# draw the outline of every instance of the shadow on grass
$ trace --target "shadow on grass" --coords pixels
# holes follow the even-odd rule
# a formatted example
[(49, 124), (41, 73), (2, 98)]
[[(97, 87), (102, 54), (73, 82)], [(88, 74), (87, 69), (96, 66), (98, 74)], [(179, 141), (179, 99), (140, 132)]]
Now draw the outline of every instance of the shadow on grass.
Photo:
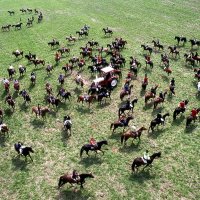
[(30, 108), (25, 102), (24, 100), (23, 103), (19, 104), (20, 111), (27, 112), (27, 110)]
[(176, 120), (173, 120), (171, 124), (174, 125), (178, 126), (182, 123), (185, 118), (186, 117), (182, 114), (180, 114), (181, 116), (176, 118)]
[[(141, 150), (142, 149), (138, 148), (141, 142), (141, 140), (136, 141), (137, 140), (131, 140), (134, 141), (130, 143), (132, 144), (128, 145), (124, 145), (120, 148), (119, 149), (120, 152), (124, 153), (128, 153), (128, 154), (134, 151), (136, 151), (136, 152)], [(134, 142), (135, 141), (135, 144)]]
[(145, 110), (152, 109), (153, 105), (153, 101), (149, 100), (152, 101), (143, 106), (143, 110)]
[(7, 110), (6, 108), (4, 112), (5, 114), (6, 115), (10, 117), (12, 116), (14, 112), (13, 111), (11, 108), (7, 108)]
[(19, 155), (13, 158), (12, 159), (12, 163), (14, 167), (13, 168), (14, 172), (16, 170), (28, 171), (29, 169), (28, 168), (28, 164), (33, 162), (31, 161), (29, 161), (27, 157), (28, 162), (27, 160), (26, 162), (24, 157), (22, 158), (21, 159)]
[(77, 112), (79, 112), (79, 114), (84, 114), (82, 115), (87, 114), (91, 114), (94, 112), (91, 110), (92, 109), (87, 106), (89, 105), (85, 105), (88, 107), (86, 107), (83, 105), (78, 105), (76, 108)]
[[(67, 143), (71, 136), (68, 130), (68, 133), (66, 130), (62, 129), (61, 134), (61, 139), (63, 143), (63, 146), (66, 147), (67, 145)], [(71, 133), (72, 135), (72, 131), (71, 129)]]
[(192, 133), (197, 127), (198, 126), (197, 123), (200, 123), (198, 122), (197, 121), (195, 125), (195, 123), (192, 124), (187, 127), (186, 126), (184, 132), (190, 134), (188, 133)]
[(42, 128), (44, 126), (45, 122), (42, 118), (35, 118), (30, 121), (30, 122), (34, 128)]
[(155, 109), (154, 108), (151, 114), (153, 116), (154, 116), (158, 113), (161, 113), (164, 108), (161, 104), (161, 107), (159, 107)]
[(88, 167), (92, 165), (99, 165), (103, 163), (103, 160), (101, 158), (103, 155), (103, 153), (101, 152), (97, 154), (95, 152), (91, 152), (90, 151), (89, 156), (86, 155), (85, 152), (83, 156), (86, 156), (88, 157), (86, 157), (82, 157), (82, 158), (79, 162), (79, 163), (85, 165), (83, 166)]
[(8, 136), (4, 135), (6, 134), (0, 133), (0, 147), (5, 147), (6, 138), (8, 138)]
[(129, 180), (137, 182), (141, 184), (148, 180), (155, 179), (155, 175), (154, 174), (150, 174), (150, 167), (147, 168), (143, 170), (144, 169), (140, 169), (142, 168), (141, 166), (138, 170), (138, 172), (132, 173), (129, 178)]
[(60, 190), (58, 197), (55, 199), (60, 200), (60, 199), (67, 200), (87, 200), (91, 198), (92, 199), (93, 199), (95, 198), (91, 196), (93, 195), (88, 194), (85, 194), (85, 191), (83, 195), (82, 190), (75, 191), (73, 190), (62, 190), (61, 192)]
[(154, 139), (155, 139), (163, 133), (167, 131), (167, 129), (166, 129), (163, 127), (159, 129), (155, 128), (153, 132), (148, 133), (148, 137), (150, 137)]
[(146, 91), (142, 89), (140, 91), (140, 96), (143, 97), (144, 96)]

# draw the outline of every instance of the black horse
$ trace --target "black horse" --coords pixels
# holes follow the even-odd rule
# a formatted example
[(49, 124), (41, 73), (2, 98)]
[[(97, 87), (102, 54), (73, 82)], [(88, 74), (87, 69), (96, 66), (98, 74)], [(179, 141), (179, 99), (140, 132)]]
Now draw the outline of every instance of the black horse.
[(179, 52), (174, 45), (174, 48), (173, 46), (169, 46), (168, 49), (170, 50), (169, 54), (172, 54), (172, 57), (175, 53), (175, 59), (177, 56), (177, 54), (180, 58), (180, 53)]
[(32, 53), (25, 55), (25, 58), (29, 61), (32, 59), (36, 59), (36, 54), (30, 54)]
[(60, 99), (56, 98), (52, 96), (53, 97), (49, 96), (48, 95), (47, 99), (46, 99), (50, 106), (51, 103), (54, 107), (55, 104), (56, 108), (58, 108), (58, 106), (61, 102)]
[(26, 90), (23, 90), (19, 92), (19, 96), (20, 94), (23, 98), (25, 102), (25, 103), (30, 102), (31, 102), (31, 99), (29, 95)]
[(60, 44), (59, 41), (52, 41), (47, 43), (49, 44), (48, 45), (52, 47), (50, 48), (57, 46), (61, 45)]
[(7, 12), (11, 15), (10, 16), (15, 14), (15, 12), (13, 11), (9, 11)]
[[(111, 91), (110, 91), (106, 89), (106, 91), (104, 91), (98, 94), (97, 96), (97, 100), (101, 105), (102, 103), (103, 98), (108, 98), (111, 100), (110, 94), (111, 96)], [(106, 103), (106, 99), (105, 100)]]
[(26, 71), (26, 67), (22, 66), (20, 66), (19, 69), (20, 76), (23, 76)]
[(160, 43), (155, 41), (154, 39), (152, 42), (154, 44), (154, 48), (158, 47), (159, 50), (162, 49), (160, 50), (164, 50), (164, 46), (160, 44)]
[(187, 41), (186, 37), (180, 36), (175, 36), (175, 38), (173, 39), (177, 40), (178, 46), (180, 42), (183, 42), (183, 47)]
[(160, 158), (161, 154), (161, 152), (156, 152), (158, 153), (153, 153), (155, 154), (151, 155), (149, 160), (146, 161), (148, 162), (144, 162), (144, 159), (141, 157), (139, 157), (135, 158), (132, 164), (132, 171), (135, 172), (135, 167), (138, 171), (138, 167), (142, 165), (146, 165), (145, 166), (143, 169), (147, 167), (152, 164), (152, 163), (156, 157)]
[(95, 47), (99, 46), (99, 43), (96, 41), (88, 41), (87, 45), (88, 43), (90, 47), (92, 47), (97, 46)]
[(89, 156), (88, 152), (91, 151), (95, 151), (96, 154), (98, 150), (99, 151), (100, 151), (104, 154), (103, 150), (101, 150), (102, 145), (108, 145), (108, 142), (105, 140), (98, 142), (97, 143), (95, 146), (90, 144), (85, 144), (85, 145), (81, 147), (80, 153), (80, 157), (82, 157), (83, 152), (86, 151), (86, 154)]
[(8, 25), (3, 25), (2, 27), (2, 31), (10, 31), (11, 24), (6, 24)]
[(78, 37), (86, 36), (84, 37), (88, 36), (88, 32), (86, 31), (76, 31), (76, 35), (77, 34), (80, 36)]
[(103, 28), (102, 31), (104, 31), (104, 34), (110, 36), (112, 36), (113, 32), (112, 30), (107, 28)]
[(65, 102), (67, 98), (70, 102), (71, 93), (66, 91), (64, 91), (66, 90), (61, 88), (58, 93), (57, 96), (61, 96), (64, 100), (65, 98)]
[(198, 49), (200, 45), (200, 40), (192, 39), (189, 40), (189, 41), (191, 44), (191, 48), (193, 48), (193, 46), (197, 45)]
[(153, 132), (155, 127), (157, 126), (155, 125), (161, 125), (159, 124), (165, 125), (165, 121), (167, 116), (171, 116), (169, 115), (171, 114), (167, 113), (162, 116), (163, 120), (163, 122), (161, 119), (157, 119), (157, 118), (151, 121), (148, 131), (149, 132), (151, 128), (152, 132)]
[(118, 111), (118, 114), (119, 118), (121, 114), (122, 114), (127, 110), (132, 111), (133, 114), (133, 111), (135, 103), (139, 102), (138, 101), (138, 100), (136, 97), (131, 103), (131, 105), (127, 105), (127, 104), (121, 106)]
[(90, 174), (79, 174), (78, 177), (80, 179), (76, 180), (73, 179), (71, 174), (65, 174), (59, 178), (58, 189), (66, 183), (67, 183), (74, 184), (72, 183), (80, 184), (80, 187), (83, 188), (83, 184), (85, 183), (85, 179), (88, 178), (93, 178), (95, 177), (91, 174), (93, 173), (88, 173)]
[[(184, 113), (185, 112), (185, 108), (177, 107), (176, 107), (173, 113), (173, 120), (175, 120), (178, 114), (179, 115), (180, 113)], [(185, 105), (186, 105), (190, 102), (188, 100), (185, 100)]]
[(15, 30), (20, 30), (22, 28), (22, 24), (24, 23), (21, 22), (13, 25), (11, 26), (15, 28)]
[(31, 156), (30, 157), (30, 153), (34, 153), (33, 149), (31, 148), (33, 147), (29, 147), (23, 146), (23, 144), (19, 142), (17, 143), (15, 143), (14, 146), (15, 149), (19, 155), (21, 155), (25, 156), (25, 160), (27, 161), (27, 156), (29, 156), (33, 163), (33, 160)]
[(149, 45), (143, 45), (145, 44), (141, 45), (141, 47), (142, 47), (144, 51), (148, 51), (150, 55), (151, 55), (151, 54), (153, 50), (153, 48), (148, 46)]

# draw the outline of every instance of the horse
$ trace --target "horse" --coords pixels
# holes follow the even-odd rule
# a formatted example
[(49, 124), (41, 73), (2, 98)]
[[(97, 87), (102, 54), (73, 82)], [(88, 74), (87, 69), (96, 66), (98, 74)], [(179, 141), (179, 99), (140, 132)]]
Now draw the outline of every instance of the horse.
[(153, 45), (154, 43), (154, 48), (158, 47), (159, 51), (160, 49), (164, 50), (164, 46), (160, 44), (161, 43), (154, 41), (156, 40), (152, 40)]
[(12, 79), (14, 74), (16, 73), (16, 70), (13, 68), (9, 68), (7, 69), (9, 76), (9, 78)]
[(133, 116), (128, 116), (124, 121), (123, 123), (118, 120), (113, 123), (111, 123), (110, 128), (111, 131), (112, 127), (113, 127), (112, 133), (114, 133), (115, 129), (119, 127), (123, 127), (123, 132), (125, 129), (125, 127), (127, 127), (129, 123), (129, 121), (133, 119)]
[(193, 46), (197, 45), (198, 49), (200, 45), (200, 40), (192, 39), (189, 40), (189, 41), (191, 44), (191, 48), (193, 48)]
[(61, 59), (61, 55), (58, 53), (57, 55), (57, 52), (54, 59), (56, 63), (56, 66)]
[(20, 9), (20, 10), (22, 13), (26, 13), (26, 9), (22, 9), (24, 8)]
[(86, 36), (84, 37), (88, 36), (88, 32), (86, 31), (76, 31), (76, 34), (80, 35), (79, 36), (79, 38), (83, 36)]
[(177, 54), (180, 58), (180, 53), (179, 52), (176, 48), (176, 47), (169, 46), (168, 49), (170, 50), (169, 54), (172, 54), (172, 57), (175, 53), (175, 59), (177, 56)]
[[(3, 133), (4, 134), (4, 137), (7, 134), (8, 137), (9, 137), (9, 129), (8, 126), (5, 123), (2, 123), (2, 119), (1, 119), (1, 122), (0, 122), (0, 133)], [(3, 113), (2, 113), (3, 116)], [(2, 117), (1, 118), (2, 118)]]
[(62, 57), (63, 53), (67, 53), (69, 56), (70, 52), (70, 49), (68, 48), (63, 47), (57, 50), (61, 55)]
[(74, 42), (75, 43), (76, 42), (76, 38), (74, 37), (66, 37), (66, 40), (68, 40), (68, 42)]
[(26, 105), (27, 102), (31, 102), (31, 99), (28, 93), (24, 90), (22, 91), (20, 91), (19, 94), (20, 95), (22, 96), (25, 102)]
[(23, 58), (23, 51), (13, 51), (12, 54), (13, 55), (17, 58), (21, 55)]
[(32, 72), (31, 77), (30, 75), (31, 84), (34, 85), (35, 85), (36, 81), (36, 74)]
[(36, 114), (36, 118), (39, 114), (40, 117), (41, 115), (43, 119), (44, 118), (46, 117), (46, 113), (50, 112), (50, 109), (47, 107), (42, 107), (38, 109), (38, 106), (33, 106), (32, 109), (32, 114), (34, 112)]
[(156, 157), (160, 158), (161, 154), (161, 152), (157, 152), (150, 156), (150, 160), (147, 160), (147, 163), (143, 161), (145, 160), (141, 157), (139, 157), (135, 158), (133, 162), (131, 167), (133, 172), (135, 172), (135, 167), (138, 171), (138, 167), (142, 165), (144, 165), (146, 166), (142, 169), (144, 169), (150, 165), (151, 165), (155, 158), (158, 158)]
[(22, 26), (23, 23), (22, 22), (12, 25), (12, 27), (15, 27), (15, 30), (20, 30)]
[(78, 57), (74, 57), (70, 59), (69, 58), (69, 63), (71, 63), (73, 65), (79, 62), (79, 58)]
[(65, 102), (67, 98), (70, 102), (71, 93), (67, 91), (64, 91), (66, 90), (61, 88), (58, 93), (57, 96), (61, 96), (64, 100), (65, 98)]
[(45, 65), (45, 61), (41, 59), (30, 59), (30, 60), (35, 66), (36, 67), (38, 66), (36, 65), (42, 64), (44, 66)]
[(49, 43), (48, 41), (48, 46), (51, 46), (51, 48), (55, 46), (59, 46), (60, 45), (59, 41), (50, 41)]
[(164, 102), (165, 101), (165, 97), (167, 93), (167, 90), (165, 93), (164, 91), (163, 98), (158, 97), (156, 98), (155, 98), (153, 103), (154, 105), (153, 109), (156, 109), (157, 105)]
[(13, 11), (8, 10), (10, 11), (7, 12), (11, 15), (10, 16), (15, 14), (15, 12)]
[(161, 54), (161, 61), (160, 66), (162, 62), (166, 68), (167, 67), (169, 66), (169, 59), (167, 55), (165, 55)]
[(49, 76), (51, 72), (54, 68), (53, 69), (53, 65), (49, 65), (51, 64), (47, 65), (47, 67), (45, 69), (47, 73), (48, 77)]
[(34, 153), (33, 149), (31, 148), (33, 147), (27, 147), (22, 145), (24, 144), (17, 142), (19, 143), (15, 143), (14, 146), (14, 147), (17, 152), (19, 156), (22, 155), (25, 157), (25, 161), (27, 161), (27, 157), (28, 155), (33, 163), (33, 160), (30, 154), (30, 153)]
[[(197, 118), (193, 118), (191, 115), (187, 117), (186, 120), (186, 128), (190, 125), (193, 120), (195, 122)], [(197, 109), (197, 115), (200, 111), (200, 108)]]
[(58, 78), (59, 83), (62, 85), (63, 85), (65, 80), (64, 77), (65, 79), (64, 75), (60, 74)]
[(194, 69), (194, 72), (196, 72), (195, 75), (195, 79), (196, 77), (199, 81), (200, 79), (200, 68), (198, 69)]
[(24, 56), (29, 62), (32, 58), (33, 59), (35, 60), (36, 58), (36, 54), (30, 54), (32, 53), (26, 55)]
[(81, 52), (80, 53), (80, 54), (83, 58), (88, 56), (89, 57), (93, 56), (92, 55), (92, 51), (83, 51)]
[(104, 28), (101, 30), (104, 31), (105, 36), (108, 35), (108, 36), (112, 36), (113, 32), (112, 30), (107, 28), (108, 29)]
[(14, 88), (16, 92), (19, 92), (20, 88), (20, 86), (19, 82), (15, 82), (14, 84)]
[(4, 83), (4, 88), (6, 92), (9, 92), (10, 87), (10, 83), (8, 82), (9, 83)]
[[(84, 82), (82, 78), (75, 78), (75, 80), (76, 84), (81, 86), (83, 89), (84, 83)], [(79, 68), (80, 68), (80, 67), (79, 66)]]
[(193, 68), (195, 65), (195, 61), (191, 55), (191, 58), (188, 54), (184, 54), (186, 65), (189, 61)]
[(171, 115), (168, 113), (167, 113), (162, 116), (162, 117), (164, 121), (160, 120), (156, 119), (158, 118), (152, 120), (149, 127), (148, 132), (149, 132), (151, 128), (152, 132), (153, 132), (155, 127), (157, 127), (155, 126), (160, 124), (164, 125), (165, 123), (166, 117)]
[(66, 77), (68, 71), (70, 70), (72, 75), (73, 68), (73, 64), (66, 64), (66, 65), (62, 67), (62, 70), (64, 70), (65, 74)]
[(1, 27), (2, 29), (2, 31), (10, 31), (11, 24), (6, 24), (8, 25), (5, 25)]
[(65, 174), (59, 178), (58, 189), (66, 183), (70, 183), (72, 185), (73, 183), (80, 184), (80, 187), (83, 188), (83, 184), (85, 183), (85, 179), (88, 178), (93, 178), (95, 177), (91, 174), (93, 173), (88, 173), (90, 174), (79, 174), (79, 179), (75, 181), (72, 177), (72, 175), (70, 174)]
[(47, 82), (45, 86), (46, 91), (48, 95), (52, 94), (52, 85), (51, 87), (50, 83)]
[[(178, 114), (179, 115), (180, 113), (184, 113), (185, 111), (185, 109), (180, 107), (176, 107), (173, 113), (173, 120), (175, 120)], [(190, 102), (188, 100), (185, 100), (185, 105), (186, 105)]]
[(131, 105), (133, 106), (128, 105), (130, 106), (124, 105), (123, 105), (119, 108), (118, 113), (119, 118), (121, 114), (122, 114), (127, 110), (131, 111), (133, 114), (133, 110), (136, 102), (137, 104), (138, 100), (136, 97), (132, 102), (131, 100)]
[(157, 87), (158, 89), (158, 85), (154, 86), (156, 87), (152, 87), (151, 91), (148, 91), (145, 95), (145, 104), (147, 104), (148, 100), (152, 98), (155, 98)]
[(8, 100), (7, 98), (5, 102), (8, 103), (9, 107), (12, 107), (14, 113), (15, 106), (15, 102), (14, 99), (10, 98)]
[(141, 135), (144, 130), (148, 130), (144, 127), (142, 127), (136, 131), (134, 131), (128, 130), (121, 135), (121, 143), (122, 145), (124, 141), (124, 145), (126, 145), (126, 141), (130, 138), (137, 139), (135, 138), (139, 138), (139, 141), (141, 136)]
[(120, 93), (120, 100), (122, 101), (124, 97), (124, 96), (129, 95), (130, 96), (131, 95), (131, 91), (133, 87), (133, 85), (130, 85), (128, 91), (127, 91), (123, 89)]
[(146, 68), (148, 64), (151, 68), (153, 68), (154, 65), (152, 60), (148, 60), (148, 56), (146, 55), (145, 54), (145, 58)]
[(148, 45), (143, 44), (142, 46), (141, 44), (141, 48), (143, 48), (143, 51), (148, 51), (150, 55), (151, 55), (151, 54), (153, 50), (153, 48), (148, 46)]
[(173, 39), (177, 40), (178, 46), (180, 42), (183, 42), (183, 47), (187, 41), (186, 37), (180, 36), (175, 36), (175, 38)]
[(71, 130), (72, 124), (67, 120), (65, 120), (64, 123), (64, 129), (68, 134), (68, 131), (71, 136)]
[(49, 104), (49, 107), (51, 103), (54, 107), (55, 104), (56, 108), (58, 108), (58, 106), (61, 102), (60, 99), (56, 98), (52, 96), (53, 97), (49, 96), (48, 96), (46, 100)]
[(97, 96), (97, 100), (101, 105), (102, 103), (103, 98), (109, 98), (111, 100), (110, 94), (111, 96), (111, 91), (108, 91), (106, 88), (106, 91), (102, 92), (100, 92)]
[(32, 13), (33, 10), (29, 8), (27, 8), (27, 11), (30, 13)]
[(99, 46), (99, 43), (95, 41), (88, 41), (87, 45), (88, 43), (90, 47), (92, 47), (97, 46), (95, 47)]
[(81, 95), (79, 96), (78, 97), (77, 102), (80, 103), (78, 102), (82, 102), (82, 105), (84, 101), (87, 102), (88, 102), (89, 106), (90, 109), (90, 105), (95, 98), (96, 100), (96, 95), (89, 95), (83, 96), (85, 95)]
[(90, 144), (86, 144), (81, 147), (80, 153), (80, 157), (82, 157), (83, 152), (85, 151), (88, 156), (89, 156), (88, 152), (91, 151), (95, 151), (96, 155), (98, 151), (101, 151), (103, 154), (104, 156), (104, 152), (105, 151), (101, 150), (102, 145), (108, 145), (108, 142), (105, 140), (98, 142), (97, 143), (95, 146)]
[(26, 71), (26, 67), (22, 66), (20, 66), (19, 69), (20, 76), (23, 76)]

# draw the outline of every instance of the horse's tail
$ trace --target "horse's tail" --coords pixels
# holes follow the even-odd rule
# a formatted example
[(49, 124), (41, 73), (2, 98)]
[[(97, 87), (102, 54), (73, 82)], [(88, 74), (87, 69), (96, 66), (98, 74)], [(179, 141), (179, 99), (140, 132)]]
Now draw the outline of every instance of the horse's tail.
[(176, 109), (173, 114), (173, 120), (177, 119), (176, 118)]
[(131, 167), (133, 172), (135, 172), (135, 162), (134, 160)]
[(84, 146), (83, 146), (80, 151), (80, 156), (81, 158), (84, 150)]
[(121, 143), (122, 145), (125, 137), (124, 135), (121, 135)]
[(111, 130), (114, 124), (112, 123), (111, 122), (110, 130)]

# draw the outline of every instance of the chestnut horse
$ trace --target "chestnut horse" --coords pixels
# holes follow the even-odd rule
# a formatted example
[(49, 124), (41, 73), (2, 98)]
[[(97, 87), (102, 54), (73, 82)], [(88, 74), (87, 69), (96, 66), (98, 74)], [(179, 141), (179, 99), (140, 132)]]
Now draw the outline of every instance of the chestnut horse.
[(157, 97), (154, 101), (154, 105), (153, 109), (156, 109), (157, 105), (164, 102), (165, 101), (165, 97), (167, 93), (167, 90), (165, 93), (164, 91), (163, 98)]
[(142, 127), (136, 131), (127, 130), (127, 131), (122, 134), (121, 139), (121, 143), (122, 145), (124, 141), (124, 145), (126, 145), (126, 141), (130, 138), (137, 139), (135, 138), (139, 138), (140, 141), (140, 137), (142, 133), (142, 131), (147, 130), (145, 127)]
[(32, 109), (32, 114), (34, 112), (36, 114), (36, 118), (39, 114), (39, 117), (41, 114), (42, 118), (46, 117), (46, 113), (50, 112), (50, 109), (47, 107), (42, 107), (39, 109), (38, 110), (38, 106), (33, 106)]
[(158, 85), (154, 86), (156, 87), (152, 87), (151, 91), (148, 91), (145, 95), (145, 104), (147, 104), (148, 100), (152, 98), (155, 98), (157, 87), (158, 89)]
[(19, 92), (20, 88), (20, 86), (19, 82), (15, 82), (17, 83), (14, 83), (14, 89), (17, 91), (15, 92)]
[(83, 184), (85, 183), (85, 179), (88, 178), (93, 178), (95, 177), (91, 174), (93, 173), (88, 173), (90, 174), (80, 174), (78, 175), (79, 179), (77, 180), (75, 180), (73, 179), (71, 174), (65, 174), (59, 178), (58, 189), (66, 183), (70, 183), (71, 185), (75, 183), (78, 184), (80, 184), (80, 187), (83, 188)]
[(130, 84), (129, 89), (130, 90), (126, 91), (124, 89), (120, 92), (120, 96), (121, 102), (123, 100), (124, 96), (129, 95), (131, 95), (131, 90), (133, 87), (133, 85), (131, 85)]
[[(193, 120), (195, 123), (197, 118), (195, 118), (190, 115), (190, 117), (189, 115), (186, 119), (186, 128), (190, 125)], [(200, 111), (200, 108), (197, 109), (197, 115)]]
[(13, 107), (12, 108), (14, 112), (15, 107), (15, 103), (14, 99), (10, 98), (8, 100), (7, 98), (5, 102), (8, 103), (9, 107)]
[(95, 98), (96, 100), (96, 95), (89, 95), (83, 96), (85, 95), (80, 95), (77, 100), (77, 102), (82, 102), (82, 105), (84, 101), (89, 103), (89, 108), (90, 106), (90, 105)]
[(118, 120), (113, 123), (112, 122), (110, 128), (111, 130), (113, 126), (113, 130), (112, 133), (114, 133), (115, 129), (119, 127), (123, 127), (123, 132), (126, 126), (127, 127), (129, 123), (129, 121), (133, 119), (133, 116), (128, 116), (124, 121), (124, 123), (120, 122), (120, 120)]
[(132, 164), (132, 171), (135, 172), (135, 167), (138, 171), (138, 167), (142, 165), (146, 165), (145, 166), (143, 169), (149, 166), (150, 165), (151, 165), (155, 158), (158, 158), (156, 157), (160, 158), (161, 154), (161, 152), (157, 152), (159, 153), (154, 153), (154, 154), (150, 156), (150, 160), (147, 161), (147, 163), (145, 163), (143, 158), (141, 157), (139, 157), (135, 158)]

